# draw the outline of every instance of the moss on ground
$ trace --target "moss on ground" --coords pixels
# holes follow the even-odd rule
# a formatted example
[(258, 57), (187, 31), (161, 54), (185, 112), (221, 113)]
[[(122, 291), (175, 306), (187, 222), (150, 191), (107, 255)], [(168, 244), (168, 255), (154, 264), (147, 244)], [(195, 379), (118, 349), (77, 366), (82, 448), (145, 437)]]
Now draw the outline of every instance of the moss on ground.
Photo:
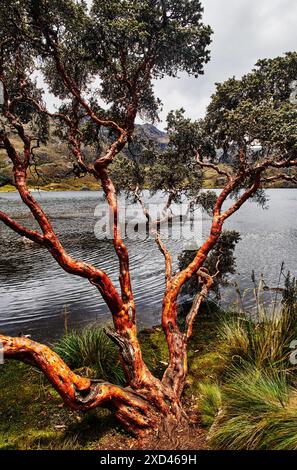
[(86, 413), (74, 412), (64, 407), (61, 399), (54, 389), (47, 382), (40, 373), (31, 367), (21, 363), (10, 361), (0, 367), (0, 389), (1, 393), (0, 410), (0, 450), (14, 449), (18, 450), (37, 449), (90, 449), (102, 438), (112, 432), (121, 435), (121, 431), (110, 412), (100, 409)]

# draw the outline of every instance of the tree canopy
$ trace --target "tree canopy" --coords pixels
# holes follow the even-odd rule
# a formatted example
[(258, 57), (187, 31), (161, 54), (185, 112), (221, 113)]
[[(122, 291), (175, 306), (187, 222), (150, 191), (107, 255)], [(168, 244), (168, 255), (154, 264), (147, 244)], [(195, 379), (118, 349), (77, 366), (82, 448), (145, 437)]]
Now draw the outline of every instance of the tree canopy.
[(205, 121), (205, 131), (212, 136), (213, 144), (219, 149), (223, 149), (226, 157), (234, 155), (240, 146), (247, 150), (251, 161), (272, 156), (276, 158), (281, 156), (287, 158), (296, 156), (297, 146), (297, 109), (294, 97), (294, 88), (296, 88), (297, 66), (297, 52), (290, 52), (281, 57), (259, 60), (252, 71), (239, 79), (232, 78), (218, 85), (216, 91), (207, 110)]

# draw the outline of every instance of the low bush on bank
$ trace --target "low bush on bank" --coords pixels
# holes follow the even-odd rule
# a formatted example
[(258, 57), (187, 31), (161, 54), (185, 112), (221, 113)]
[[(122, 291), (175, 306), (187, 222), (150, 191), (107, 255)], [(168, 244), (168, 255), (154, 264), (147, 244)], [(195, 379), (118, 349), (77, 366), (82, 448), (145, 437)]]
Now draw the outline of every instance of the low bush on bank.
[(223, 319), (218, 328), (218, 335), (223, 347), (220, 348), (221, 357), (227, 368), (233, 365), (244, 363), (252, 364), (260, 368), (268, 368), (287, 369), (290, 367), (289, 356), (291, 352), (290, 345), (293, 340), (297, 338), (297, 328), (295, 316), (287, 308), (270, 314), (269, 312), (263, 315), (259, 321), (242, 316), (236, 315), (232, 316), (227, 319)]

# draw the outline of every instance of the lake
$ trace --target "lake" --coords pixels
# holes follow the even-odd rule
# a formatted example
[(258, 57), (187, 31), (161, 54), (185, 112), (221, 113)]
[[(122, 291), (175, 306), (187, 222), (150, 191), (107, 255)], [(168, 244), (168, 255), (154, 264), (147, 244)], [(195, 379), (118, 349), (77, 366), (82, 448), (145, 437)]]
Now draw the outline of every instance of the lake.
[[(52, 339), (61, 336), (65, 329), (65, 309), (67, 313), (68, 328), (78, 328), (93, 321), (104, 322), (110, 319), (110, 314), (96, 289), (85, 280), (65, 273), (43, 248), (27, 243), (0, 222), (0, 331), (5, 334), (30, 333), (36, 339)], [(297, 275), (297, 189), (273, 189), (267, 191), (269, 208), (264, 210), (253, 202), (248, 202), (225, 224), (225, 228), (239, 230), (242, 238), (236, 249), (237, 268), (238, 272), (234, 278), (243, 290), (252, 288), (251, 273), (253, 269), (258, 277), (263, 272), (267, 285), (277, 286), (281, 263), (285, 262), (285, 269)], [(35, 196), (47, 213), (64, 246), (72, 256), (91, 263), (105, 270), (118, 286), (118, 263), (111, 240), (95, 238), (94, 229), (101, 213), (105, 210), (106, 204), (101, 192), (35, 192)], [(126, 242), (130, 253), (131, 274), (140, 327), (147, 327), (158, 324), (160, 320), (162, 297), (164, 286), (164, 260), (152, 238), (141, 241), (128, 239)], [(0, 209), (30, 228), (35, 225), (27, 209), (20, 202), (18, 193), (0, 193)], [(174, 262), (176, 267), (178, 253), (182, 251), (184, 241), (168, 239), (166, 243), (174, 255)], [(223, 303), (229, 303), (235, 299), (234, 289), (227, 288), (223, 296)], [(209, 228), (210, 221), (208, 216), (204, 214), (202, 226), (204, 238)], [(247, 295), (247, 308), (252, 301), (251, 296)], [(154, 201), (160, 203), (160, 195), (156, 195)]]

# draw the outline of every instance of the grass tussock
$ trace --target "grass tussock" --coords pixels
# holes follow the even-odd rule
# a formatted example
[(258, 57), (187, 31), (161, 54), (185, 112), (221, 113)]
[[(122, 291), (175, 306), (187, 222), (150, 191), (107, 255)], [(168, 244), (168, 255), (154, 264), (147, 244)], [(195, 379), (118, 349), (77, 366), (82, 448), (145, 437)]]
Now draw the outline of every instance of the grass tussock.
[(223, 400), (224, 406), (222, 412), (215, 418), (209, 433), (209, 439), (213, 448), (221, 449), (240, 450), (244, 449), (249, 450), (297, 450), (297, 390), (289, 384), (285, 374), (276, 372), (260, 370), (253, 366), (248, 365), (242, 370), (236, 368), (223, 389)]
[(219, 413), (222, 406), (222, 395), (220, 387), (216, 384), (206, 383), (199, 383), (199, 407), (201, 422), (203, 425), (209, 428), (213, 423), (216, 417)]
[(121, 384), (125, 383), (124, 373), (120, 362), (119, 351), (117, 346), (111, 341), (102, 328), (93, 325), (79, 332), (71, 332), (65, 335), (55, 346), (55, 350), (67, 364), (72, 369), (78, 370), (88, 376), (93, 378), (111, 381), (112, 383)]
[(218, 329), (218, 335), (222, 346), (220, 349), (221, 357), (227, 367), (231, 365), (246, 363), (252, 364), (259, 368), (282, 368), (286, 369), (290, 367), (289, 359), (291, 342), (296, 338), (296, 319), (290, 310), (283, 309), (271, 314), (266, 314), (262, 316), (261, 321), (257, 321), (243, 316), (234, 316), (221, 322)]

